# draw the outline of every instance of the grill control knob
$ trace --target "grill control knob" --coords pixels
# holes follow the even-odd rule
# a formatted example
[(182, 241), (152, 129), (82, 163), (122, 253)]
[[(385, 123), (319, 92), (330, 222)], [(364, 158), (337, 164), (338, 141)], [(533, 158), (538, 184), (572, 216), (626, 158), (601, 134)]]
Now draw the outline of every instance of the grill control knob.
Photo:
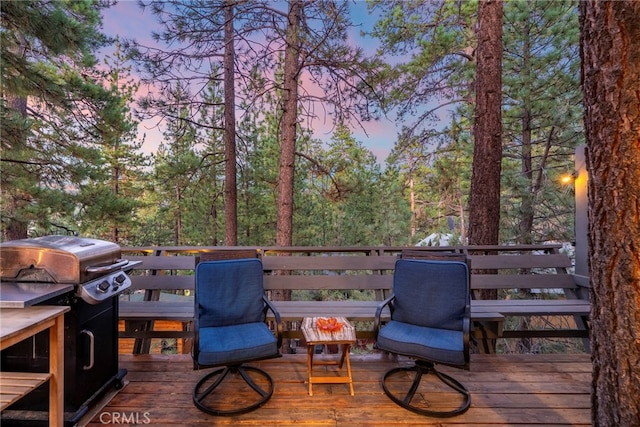
[(124, 281), (125, 283), (126, 278), (126, 275), (122, 274), (120, 274), (116, 276), (114, 280), (119, 284), (122, 285)]
[(100, 282), (97, 286), (97, 290), (102, 293), (106, 293), (110, 286), (110, 284), (107, 280)]

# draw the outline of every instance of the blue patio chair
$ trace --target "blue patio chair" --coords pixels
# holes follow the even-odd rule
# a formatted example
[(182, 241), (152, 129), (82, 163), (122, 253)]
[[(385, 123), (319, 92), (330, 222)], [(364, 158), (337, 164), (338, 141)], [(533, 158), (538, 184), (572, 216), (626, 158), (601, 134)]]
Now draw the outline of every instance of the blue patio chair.
[[(398, 259), (395, 265), (392, 295), (380, 304), (375, 315), (376, 348), (383, 351), (406, 356), (416, 360), (413, 366), (393, 368), (384, 374), (382, 384), (384, 391), (391, 400), (404, 408), (423, 415), (439, 417), (450, 417), (464, 413), (471, 405), (471, 394), (462, 384), (450, 376), (436, 370), (435, 365), (441, 364), (469, 370), (469, 345), (470, 311), (469, 272), (466, 262), (404, 259)], [(455, 409), (442, 411), (429, 408), (414, 398), (423, 376), (432, 373), (448, 386), (462, 395), (462, 403)], [(407, 372), (415, 372), (413, 381), (406, 391), (395, 391), (402, 382), (394, 381), (391, 388), (391, 379)], [(382, 327), (380, 318), (385, 305), (390, 309), (391, 319)]]
[[(262, 262), (258, 258), (200, 262), (196, 268), (195, 318), (195, 337), (193, 349), (194, 369), (209, 367), (222, 367), (204, 375), (196, 384), (193, 391), (193, 402), (200, 410), (213, 415), (227, 416), (245, 413), (256, 409), (266, 403), (273, 394), (274, 386), (272, 378), (264, 371), (255, 367), (245, 366), (246, 363), (280, 356), (282, 326), (279, 313), (264, 294)], [(273, 311), (276, 321), (273, 333), (265, 322), (267, 310)], [(234, 402), (243, 401), (239, 406), (236, 402), (230, 408), (229, 397), (233, 397)], [(240, 377), (243, 381), (223, 381), (232, 377)], [(229, 386), (242, 388), (229, 390)], [(245, 395), (249, 401), (244, 401)]]

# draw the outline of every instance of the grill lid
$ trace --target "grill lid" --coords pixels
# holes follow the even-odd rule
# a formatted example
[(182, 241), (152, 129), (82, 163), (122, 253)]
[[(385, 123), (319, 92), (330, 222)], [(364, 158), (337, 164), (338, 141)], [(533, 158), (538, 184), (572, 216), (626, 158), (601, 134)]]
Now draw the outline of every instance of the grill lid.
[(120, 259), (121, 249), (117, 244), (101, 240), (71, 236), (53, 235), (35, 238), (10, 241), (0, 244), (0, 280), (5, 281), (64, 283), (81, 284), (121, 269), (128, 264), (128, 261)]

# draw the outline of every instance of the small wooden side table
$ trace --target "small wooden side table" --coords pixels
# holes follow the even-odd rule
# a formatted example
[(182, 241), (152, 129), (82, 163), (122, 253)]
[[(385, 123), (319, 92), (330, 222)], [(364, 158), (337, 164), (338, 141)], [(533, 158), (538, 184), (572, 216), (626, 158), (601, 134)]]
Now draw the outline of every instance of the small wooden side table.
[[(316, 324), (319, 317), (309, 317), (303, 319), (301, 329), (306, 341), (307, 349), (307, 355), (309, 395), (313, 396), (312, 386), (319, 383), (342, 384), (348, 384), (352, 397), (354, 394), (354, 390), (349, 356), (349, 352), (352, 344), (356, 342), (355, 329), (347, 319), (341, 316), (335, 319), (343, 325), (339, 331), (333, 332), (328, 332), (317, 328)], [(341, 345), (342, 349), (342, 353), (339, 361), (335, 360), (324, 360), (314, 361), (315, 345), (336, 344)], [(313, 365), (338, 365), (341, 370), (346, 361), (347, 376), (321, 376), (313, 375)]]

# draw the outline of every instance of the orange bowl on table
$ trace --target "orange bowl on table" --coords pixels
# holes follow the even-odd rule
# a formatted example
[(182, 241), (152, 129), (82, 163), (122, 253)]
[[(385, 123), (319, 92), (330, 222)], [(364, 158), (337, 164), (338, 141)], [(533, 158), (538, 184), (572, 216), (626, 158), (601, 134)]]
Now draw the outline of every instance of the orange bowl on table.
[(327, 332), (336, 332), (342, 329), (343, 324), (334, 317), (328, 318), (317, 318), (316, 325), (319, 330)]

